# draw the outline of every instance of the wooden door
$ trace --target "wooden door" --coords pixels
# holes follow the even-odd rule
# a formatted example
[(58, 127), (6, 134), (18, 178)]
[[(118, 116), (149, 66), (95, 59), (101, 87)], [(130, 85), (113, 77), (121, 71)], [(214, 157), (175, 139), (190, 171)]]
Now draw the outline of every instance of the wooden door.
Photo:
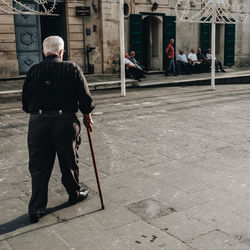
[[(14, 15), (15, 28), (16, 42), (16, 47), (19, 66), (19, 74), (23, 74), (27, 73), (31, 66), (40, 62), (42, 59), (41, 39), (40, 34), (40, 17), (35, 15)], [(39, 8), (33, 3), (25, 3), (32, 8)]]

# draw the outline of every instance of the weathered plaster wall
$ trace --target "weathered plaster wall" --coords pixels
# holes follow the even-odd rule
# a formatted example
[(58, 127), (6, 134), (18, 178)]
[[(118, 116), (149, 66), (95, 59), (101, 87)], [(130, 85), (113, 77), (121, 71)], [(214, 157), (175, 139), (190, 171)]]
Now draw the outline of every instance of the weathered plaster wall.
[[(89, 59), (90, 63), (95, 65), (95, 73), (102, 73), (102, 41), (101, 34), (102, 36), (100, 21), (101, 23), (101, 16), (100, 7), (97, 0), (96, 5), (92, 6), (92, 1), (86, 0), (85, 1), (79, 0), (70, 0), (66, 3), (67, 17), (68, 38), (69, 60), (74, 61), (82, 67), (83, 67), (84, 63), (83, 40), (83, 21), (82, 17), (76, 17), (75, 10), (76, 6), (89, 6), (91, 9), (91, 17), (85, 17), (85, 30), (86, 46), (93, 47), (97, 48), (89, 54), (90, 58)], [(86, 30), (88, 27), (90, 30), (90, 36), (86, 35)], [(96, 33), (94, 30), (94, 25), (96, 25)]]
[(183, 49), (185, 54), (188, 54), (192, 48), (196, 50), (200, 45), (200, 25), (195, 23), (183, 23), (177, 22), (176, 27), (176, 45), (177, 55), (179, 50), (179, 49)]
[(105, 73), (115, 73), (119, 71), (120, 46), (119, 13), (119, 4), (120, 4), (118, 0), (102, 0), (102, 23), (103, 45), (103, 68)]
[[(235, 53), (235, 65), (238, 66), (250, 66), (250, 26), (249, 28), (250, 22), (250, 17), (249, 15), (247, 23), (243, 24), (237, 24), (236, 27), (236, 34)], [(250, 1), (248, 0), (244, 2), (247, 6), (249, 12), (250, 10)]]

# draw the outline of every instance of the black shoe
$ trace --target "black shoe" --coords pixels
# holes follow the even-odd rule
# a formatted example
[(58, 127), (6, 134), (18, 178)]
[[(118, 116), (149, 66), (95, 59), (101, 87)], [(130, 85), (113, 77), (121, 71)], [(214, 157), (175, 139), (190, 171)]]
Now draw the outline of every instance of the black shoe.
[(139, 82), (143, 81), (139, 79), (137, 81)]
[(39, 214), (29, 214), (30, 222), (33, 223), (37, 223), (38, 222), (40, 217)]
[(142, 78), (146, 78), (146, 76), (144, 75), (142, 75)]
[(40, 220), (39, 219), (43, 217), (46, 213), (45, 209), (39, 209), (38, 208), (37, 213), (31, 214), (29, 214), (30, 222), (32, 223), (36, 223)]
[(221, 72), (225, 73), (227, 72), (223, 69), (222, 68)]
[(68, 199), (69, 205), (73, 205), (84, 200), (88, 195), (89, 191), (87, 189), (83, 189), (85, 190), (80, 191), (77, 197), (69, 197), (69, 201)]

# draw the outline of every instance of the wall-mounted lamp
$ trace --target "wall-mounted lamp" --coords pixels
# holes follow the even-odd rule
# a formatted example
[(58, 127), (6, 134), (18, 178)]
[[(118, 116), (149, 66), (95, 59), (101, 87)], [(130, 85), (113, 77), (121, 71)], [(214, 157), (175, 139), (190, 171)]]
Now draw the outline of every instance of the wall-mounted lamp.
[(158, 7), (158, 3), (156, 2), (154, 2), (151, 8), (151, 11), (156, 11)]

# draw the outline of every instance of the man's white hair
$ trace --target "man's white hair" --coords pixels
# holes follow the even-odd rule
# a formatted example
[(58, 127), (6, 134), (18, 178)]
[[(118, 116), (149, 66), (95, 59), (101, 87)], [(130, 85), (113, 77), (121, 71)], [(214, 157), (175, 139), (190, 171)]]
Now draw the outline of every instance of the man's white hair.
[(60, 51), (64, 49), (64, 42), (62, 38), (58, 36), (50, 36), (45, 39), (44, 38), (43, 45), (43, 51), (46, 56), (48, 53), (55, 54), (59, 54)]

